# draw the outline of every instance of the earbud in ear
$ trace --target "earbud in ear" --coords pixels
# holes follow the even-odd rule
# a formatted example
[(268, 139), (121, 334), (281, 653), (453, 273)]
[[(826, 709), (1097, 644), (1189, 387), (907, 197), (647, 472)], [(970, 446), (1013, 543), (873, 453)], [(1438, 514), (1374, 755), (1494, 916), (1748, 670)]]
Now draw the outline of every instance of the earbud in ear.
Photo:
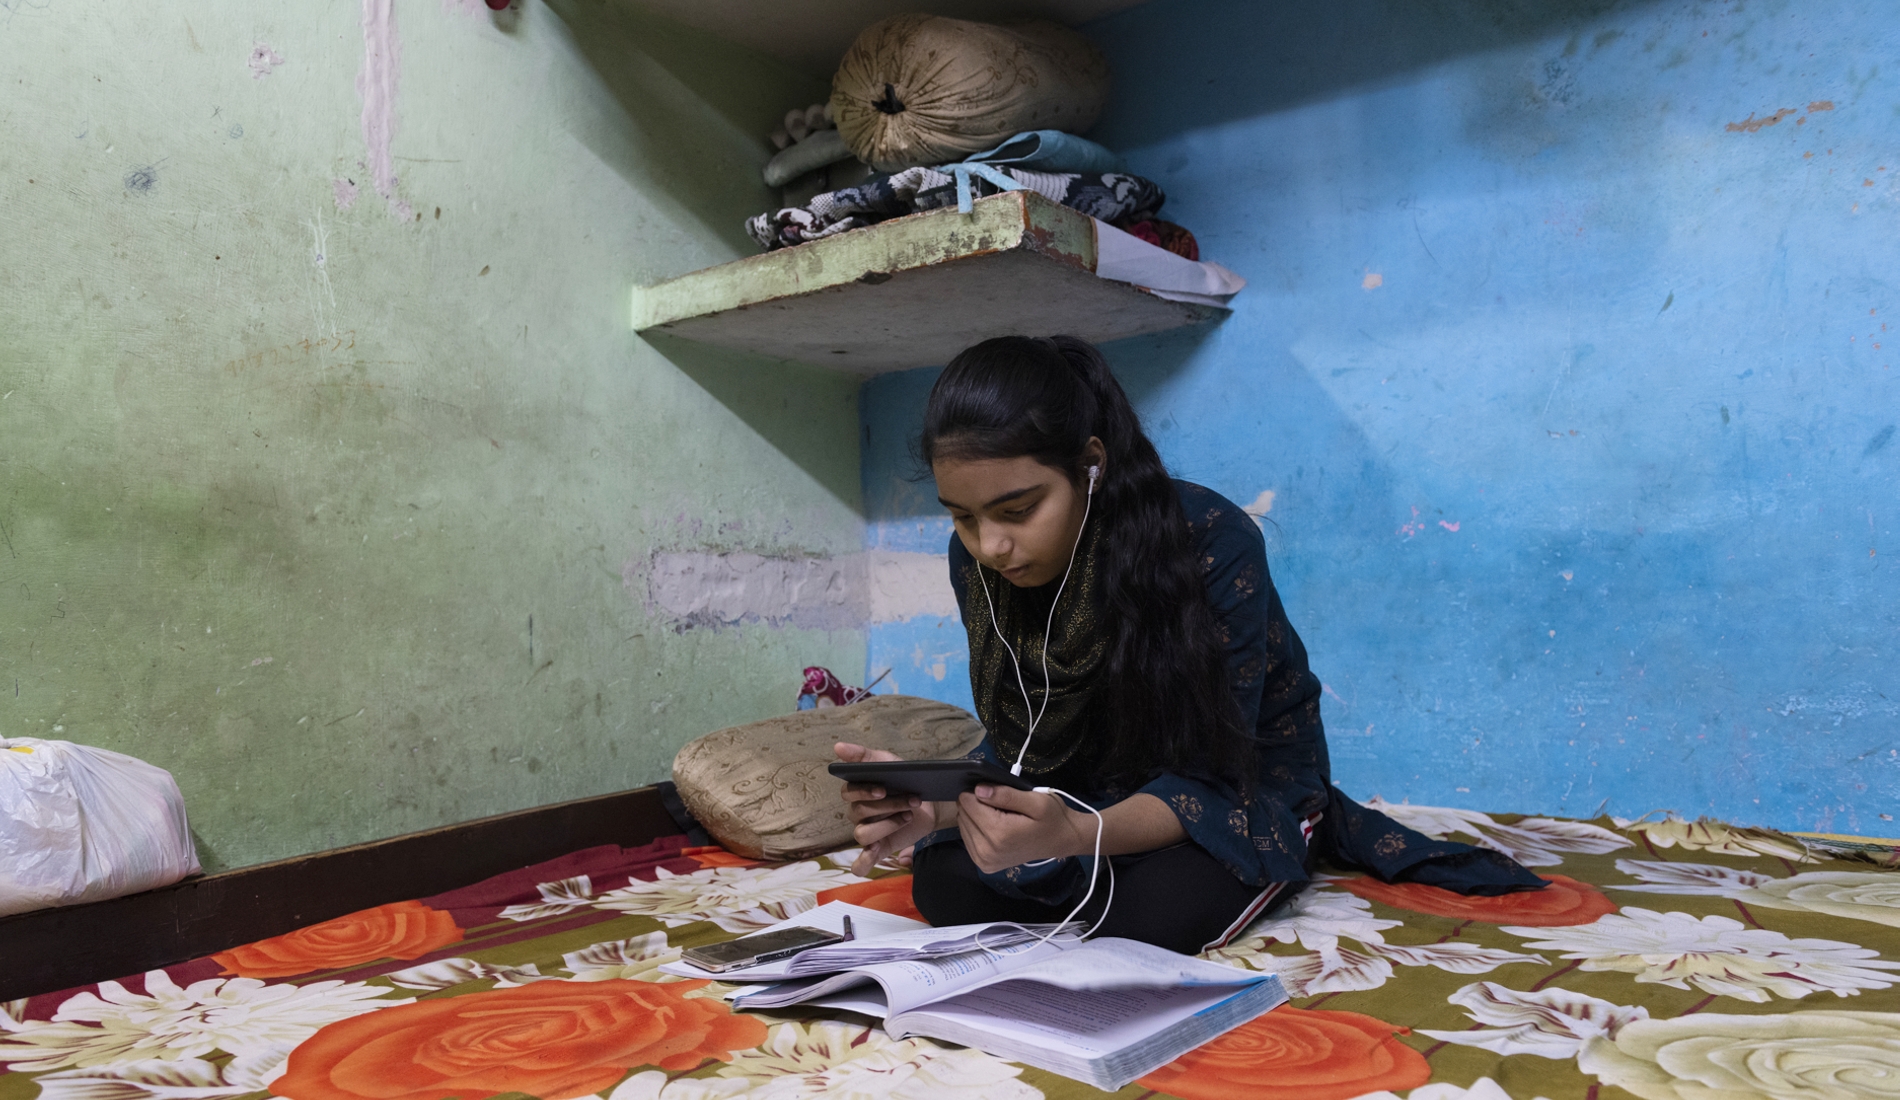
[(1088, 470), (1089, 483), (1088, 490), (1091, 495), (1099, 477), (1100, 469), (1099, 465), (1091, 465)]

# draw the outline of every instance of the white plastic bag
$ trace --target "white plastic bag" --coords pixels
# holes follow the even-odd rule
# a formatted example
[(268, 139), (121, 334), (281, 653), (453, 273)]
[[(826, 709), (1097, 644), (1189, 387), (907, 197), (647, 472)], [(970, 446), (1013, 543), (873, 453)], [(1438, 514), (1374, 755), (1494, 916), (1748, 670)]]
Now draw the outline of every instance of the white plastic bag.
[(170, 773), (131, 756), (63, 741), (0, 738), (0, 916), (43, 908), (115, 897), (172, 883), (201, 870), (187, 823), (182, 797)]

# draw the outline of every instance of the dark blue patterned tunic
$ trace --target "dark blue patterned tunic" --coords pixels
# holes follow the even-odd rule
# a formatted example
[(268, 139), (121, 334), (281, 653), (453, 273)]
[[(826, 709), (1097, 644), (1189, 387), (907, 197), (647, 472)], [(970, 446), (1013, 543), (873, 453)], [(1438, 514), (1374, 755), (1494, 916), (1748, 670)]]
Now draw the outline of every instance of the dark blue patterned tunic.
[[(1320, 712), (1321, 682), (1309, 669), (1305, 647), (1289, 622), (1269, 574), (1261, 531), (1239, 506), (1203, 486), (1175, 481), (1207, 593), (1225, 649), (1228, 680), (1245, 727), (1257, 737), (1257, 783), (1244, 801), (1222, 786), (1172, 773), (1159, 773), (1136, 792), (1111, 789), (1092, 778), (1095, 760), (1073, 757), (1051, 772), (1025, 771), (1040, 783), (1062, 788), (1102, 809), (1138, 792), (1156, 796), (1174, 812), (1187, 836), (1247, 885), (1306, 881), (1316, 856), (1343, 868), (1366, 870), (1387, 881), (1412, 880), (1471, 893), (1495, 894), (1542, 887), (1543, 881), (1497, 853), (1428, 838), (1344, 797), (1333, 785)], [(1081, 869), (1073, 859), (1045, 865), (1010, 868), (984, 878), (1001, 893), (1052, 901), (1070, 895)], [(980, 591), (972, 593), (975, 561), (954, 534), (949, 543), (951, 577), (968, 629), (989, 629)], [(989, 737), (973, 755), (1008, 766)], [(1309, 849), (1299, 823), (1315, 813), (1321, 817)], [(922, 839), (920, 847), (956, 838), (956, 833), (941, 830)], [(1021, 656), (1026, 676), (1033, 674), (1033, 648)]]

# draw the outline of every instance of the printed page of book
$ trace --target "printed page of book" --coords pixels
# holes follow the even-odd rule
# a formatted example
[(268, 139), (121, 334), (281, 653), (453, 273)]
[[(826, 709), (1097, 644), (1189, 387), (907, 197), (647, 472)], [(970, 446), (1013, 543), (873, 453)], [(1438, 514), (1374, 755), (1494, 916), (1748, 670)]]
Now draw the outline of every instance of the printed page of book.
[(730, 998), (738, 1008), (771, 1008), (810, 1001), (868, 981), (875, 982), (884, 992), (890, 1011), (901, 1012), (961, 992), (1043, 959), (1060, 954), (1064, 949), (1052, 944), (1029, 942), (989, 952), (972, 952), (941, 958), (898, 961), (859, 967), (827, 977), (787, 982), (739, 992)]

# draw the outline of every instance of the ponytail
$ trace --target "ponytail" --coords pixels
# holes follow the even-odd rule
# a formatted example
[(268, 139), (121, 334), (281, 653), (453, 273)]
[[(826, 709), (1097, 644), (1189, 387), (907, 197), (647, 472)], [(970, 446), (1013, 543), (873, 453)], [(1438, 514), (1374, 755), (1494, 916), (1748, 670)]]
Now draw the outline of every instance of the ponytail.
[(1252, 785), (1253, 751), (1230, 692), (1222, 645), (1176, 489), (1129, 400), (1098, 350), (1078, 337), (1043, 338), (1003, 337), (976, 344), (953, 359), (933, 387), (916, 453), (926, 467), (939, 460), (1004, 459), (1025, 456), (1066, 474), (1078, 488), (1085, 482), (1085, 449), (1091, 436), (1101, 440), (1107, 456), (1093, 509), (1102, 527), (1103, 587), (1110, 637), (1098, 719), (1106, 725), (1100, 779), (1131, 788), (1164, 771), (1213, 779), (1242, 792)]

